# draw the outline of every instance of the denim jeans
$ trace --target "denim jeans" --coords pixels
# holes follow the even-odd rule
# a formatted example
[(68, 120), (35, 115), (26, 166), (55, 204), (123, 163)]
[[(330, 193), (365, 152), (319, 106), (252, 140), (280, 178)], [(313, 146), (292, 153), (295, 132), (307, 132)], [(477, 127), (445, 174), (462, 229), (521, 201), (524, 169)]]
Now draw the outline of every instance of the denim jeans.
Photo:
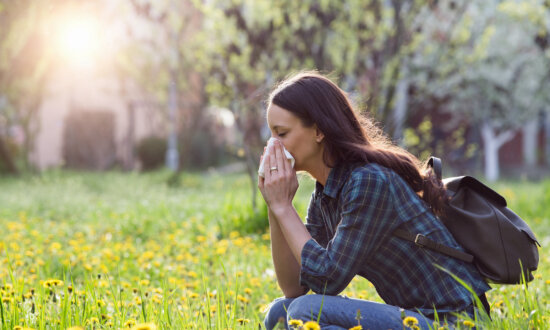
[[(304, 321), (317, 320), (319, 310), (321, 310), (321, 316), (319, 320), (319, 324), (322, 329), (348, 329), (358, 325), (357, 316), (357, 311), (360, 310), (360, 323), (363, 329), (403, 329), (400, 307), (364, 300), (354, 299), (341, 296), (326, 296), (313, 294), (311, 295), (306, 295), (295, 298), (279, 298), (273, 301), (270, 306), (264, 321), (264, 324), (268, 330), (273, 329), (281, 317), (284, 319), (286, 329), (288, 320), (297, 319)], [(406, 316), (414, 316), (418, 321), (418, 326), (422, 329), (430, 329), (433, 325), (433, 320), (413, 311), (405, 310)]]

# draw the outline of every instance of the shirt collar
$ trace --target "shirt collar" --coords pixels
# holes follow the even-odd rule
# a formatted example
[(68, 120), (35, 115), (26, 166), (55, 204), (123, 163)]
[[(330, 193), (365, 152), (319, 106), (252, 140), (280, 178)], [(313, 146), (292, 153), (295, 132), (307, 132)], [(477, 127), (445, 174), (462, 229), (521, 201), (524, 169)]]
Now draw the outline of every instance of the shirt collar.
[(318, 196), (322, 193), (332, 198), (336, 198), (341, 189), (343, 185), (346, 181), (349, 175), (353, 168), (353, 164), (341, 163), (332, 168), (329, 173), (325, 186), (323, 188), (323, 185), (317, 181), (316, 184), (316, 193)]

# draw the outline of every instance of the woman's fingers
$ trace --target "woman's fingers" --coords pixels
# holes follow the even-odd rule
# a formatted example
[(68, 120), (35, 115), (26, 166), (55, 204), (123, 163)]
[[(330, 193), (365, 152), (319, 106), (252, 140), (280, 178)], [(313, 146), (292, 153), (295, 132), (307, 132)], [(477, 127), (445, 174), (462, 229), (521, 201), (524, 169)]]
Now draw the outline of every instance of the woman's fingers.
[(277, 173), (282, 175), (286, 174), (286, 171), (284, 161), (285, 160), (284, 153), (282, 149), (282, 145), (278, 140), (275, 144), (275, 150), (277, 169)]
[(269, 163), (268, 161), (266, 165), (268, 165), (266, 169), (265, 167), (266, 174), (268, 171), (270, 181), (276, 175), (277, 171), (277, 170), (274, 169), (277, 168), (277, 162), (275, 152), (274, 150), (270, 150), (269, 155)]

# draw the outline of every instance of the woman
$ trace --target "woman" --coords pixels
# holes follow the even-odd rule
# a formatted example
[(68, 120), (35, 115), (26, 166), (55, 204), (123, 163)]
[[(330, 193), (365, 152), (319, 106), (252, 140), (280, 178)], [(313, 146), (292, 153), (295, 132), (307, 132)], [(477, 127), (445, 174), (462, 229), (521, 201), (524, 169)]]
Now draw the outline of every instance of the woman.
[[(391, 234), (397, 227), (413, 233), (421, 233), (438, 242), (461, 249), (434, 214), (440, 213), (446, 200), (444, 187), (430, 171), (421, 172), (417, 159), (409, 153), (391, 144), (374, 124), (355, 113), (345, 93), (327, 78), (316, 73), (301, 73), (281, 83), (270, 95), (267, 113), (267, 120), (273, 137), (278, 140), (266, 155), (265, 177), (259, 177), (259, 188), (268, 206), (273, 260), (278, 283), (285, 297), (274, 300), (264, 320), (269, 330), (281, 319), (316, 320), (320, 311), (320, 327), (347, 329), (357, 325), (358, 309), (363, 329), (402, 328), (402, 312), (417, 319), (421, 328), (429, 328), (436, 311), (439, 318), (453, 318), (455, 312), (474, 313), (471, 293), (451, 277), (448, 272), (459, 277), (480, 296), (490, 289), (473, 265), (415, 245)], [(316, 181), (304, 226), (292, 204), (298, 186), (296, 171), (307, 171)], [(386, 304), (337, 296), (348, 285), (356, 274), (370, 280)], [(283, 155), (284, 147), (295, 157), (295, 168)], [(311, 289), (315, 294), (305, 295)]]

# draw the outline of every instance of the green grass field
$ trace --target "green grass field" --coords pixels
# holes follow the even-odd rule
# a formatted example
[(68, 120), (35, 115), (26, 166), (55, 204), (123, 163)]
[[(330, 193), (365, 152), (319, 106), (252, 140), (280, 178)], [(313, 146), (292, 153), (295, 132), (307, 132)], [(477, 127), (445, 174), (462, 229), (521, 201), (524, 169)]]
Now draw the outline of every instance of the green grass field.
[[(264, 316), (262, 312), (270, 301), (282, 294), (278, 289), (271, 260), (264, 206), (256, 216), (250, 206), (250, 181), (243, 174), (183, 174), (175, 181), (165, 172), (142, 174), (100, 173), (77, 173), (52, 171), (41, 175), (18, 178), (0, 178), (0, 227), (3, 233), (0, 242), (1, 321), (3, 329), (63, 329), (74, 327), (90, 329), (134, 328), (209, 329), (244, 328), (257, 329)], [(534, 281), (527, 286), (495, 286), (488, 296), (492, 308), (493, 322), (473, 320), (480, 328), (511, 329), (547, 328), (550, 323), (550, 261), (547, 253), (550, 240), (550, 181), (540, 183), (520, 182), (501, 182), (493, 186), (508, 199), (511, 207), (531, 225), (543, 247), (540, 251), (541, 261)], [(373, 287), (364, 279), (356, 278), (343, 293), (348, 296), (380, 301)], [(303, 217), (314, 185), (311, 179), (303, 176), (295, 203), (298, 212)], [(462, 322), (459, 326), (466, 328), (472, 324)]]

